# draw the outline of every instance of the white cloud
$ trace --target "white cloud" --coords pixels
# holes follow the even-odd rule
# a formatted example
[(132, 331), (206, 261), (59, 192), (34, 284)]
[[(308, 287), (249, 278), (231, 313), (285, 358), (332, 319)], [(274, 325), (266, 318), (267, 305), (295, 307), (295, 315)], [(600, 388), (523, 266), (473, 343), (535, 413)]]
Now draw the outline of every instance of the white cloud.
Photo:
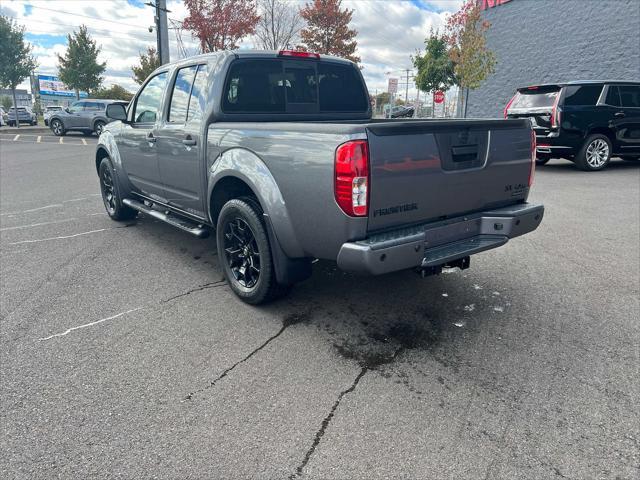
[[(138, 53), (155, 44), (155, 31), (149, 33), (148, 28), (154, 24), (152, 7), (136, 6), (121, 0), (1, 0), (0, 12), (16, 18), (20, 24), (25, 25), (27, 33), (34, 35), (33, 52), (37, 59), (42, 73), (55, 73), (57, 68), (57, 54), (62, 54), (67, 46), (65, 36), (84, 24), (102, 49), (99, 60), (106, 62), (105, 85), (117, 83), (133, 91), (138, 87), (131, 78), (131, 66), (138, 62)], [(381, 1), (343, 0), (343, 6), (354, 10), (352, 25), (358, 32), (358, 55), (362, 58), (363, 74), (371, 92), (386, 90), (388, 76), (401, 77), (401, 69), (412, 67), (411, 55), (424, 46), (424, 40), (431, 28), (437, 28), (443, 26), (447, 13), (458, 9), (463, 0), (421, 0), (422, 9), (411, 1), (386, 0)], [(187, 12), (182, 0), (168, 0), (169, 17), (179, 21), (185, 18)], [(187, 32), (182, 32), (182, 42), (187, 52), (191, 54), (198, 52), (198, 42)], [(178, 44), (174, 30), (170, 30), (171, 59), (179, 58)], [(250, 48), (255, 43), (251, 37), (241, 43), (241, 48)], [(301, 0), (292, 0), (292, 7), (303, 4)], [(415, 89), (410, 87), (409, 96), (415, 96)]]

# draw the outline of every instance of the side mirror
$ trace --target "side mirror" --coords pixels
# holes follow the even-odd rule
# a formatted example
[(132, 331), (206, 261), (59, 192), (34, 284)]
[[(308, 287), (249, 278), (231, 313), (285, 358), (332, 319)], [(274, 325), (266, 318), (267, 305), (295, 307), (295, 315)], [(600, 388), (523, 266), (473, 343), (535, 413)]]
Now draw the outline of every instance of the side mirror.
[(106, 116), (111, 119), (115, 120), (119, 120), (125, 122), (127, 121), (127, 115), (125, 107), (121, 104), (108, 104), (106, 110)]
[(69, 107), (65, 107), (64, 110), (66, 113), (71, 113)]

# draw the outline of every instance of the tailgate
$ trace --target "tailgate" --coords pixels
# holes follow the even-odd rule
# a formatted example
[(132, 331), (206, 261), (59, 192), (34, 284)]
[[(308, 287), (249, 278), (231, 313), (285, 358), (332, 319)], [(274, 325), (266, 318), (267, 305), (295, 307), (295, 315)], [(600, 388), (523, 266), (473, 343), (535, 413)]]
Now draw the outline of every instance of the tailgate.
[(370, 160), (369, 232), (409, 224), (440, 219), (516, 203), (526, 199), (531, 165), (531, 127), (528, 120), (438, 120), (440, 121), (384, 122), (367, 125)]

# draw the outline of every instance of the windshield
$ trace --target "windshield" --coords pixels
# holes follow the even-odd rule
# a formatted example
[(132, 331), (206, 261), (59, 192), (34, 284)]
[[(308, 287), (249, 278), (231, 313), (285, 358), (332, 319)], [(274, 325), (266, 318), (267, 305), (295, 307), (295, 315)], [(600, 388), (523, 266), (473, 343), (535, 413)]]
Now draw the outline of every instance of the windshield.
[(553, 90), (527, 90), (518, 92), (509, 109), (524, 109), (552, 107), (560, 90), (558, 88)]

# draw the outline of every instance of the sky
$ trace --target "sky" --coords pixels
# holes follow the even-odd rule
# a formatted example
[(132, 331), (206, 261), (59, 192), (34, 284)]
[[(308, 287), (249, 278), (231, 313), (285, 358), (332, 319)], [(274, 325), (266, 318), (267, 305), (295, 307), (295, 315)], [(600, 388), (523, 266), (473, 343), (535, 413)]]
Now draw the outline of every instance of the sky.
[[(66, 49), (67, 36), (83, 24), (102, 49), (98, 59), (108, 64), (104, 76), (104, 86), (119, 84), (134, 93), (138, 87), (132, 78), (131, 66), (138, 63), (138, 54), (156, 43), (155, 31), (149, 32), (149, 27), (154, 24), (153, 15), (154, 9), (145, 5), (143, 0), (1, 0), (0, 14), (14, 18), (21, 25), (25, 25), (25, 38), (33, 46), (33, 53), (39, 65), (37, 72), (43, 74), (57, 74), (57, 54), (63, 54)], [(357, 31), (358, 48), (356, 54), (361, 57), (362, 72), (371, 93), (386, 91), (388, 78), (405, 76), (401, 69), (412, 68), (411, 56), (424, 47), (424, 40), (432, 27), (436, 29), (443, 26), (447, 16), (459, 8), (463, 0), (343, 0), (343, 7), (353, 9), (352, 25)], [(178, 21), (184, 19), (187, 12), (182, 0), (167, 0), (168, 18)], [(180, 58), (176, 33), (169, 21), (171, 60)], [(198, 54), (198, 42), (183, 30), (181, 37), (186, 50)], [(255, 40), (250, 36), (241, 41), (240, 48), (254, 48)], [(288, 0), (293, 8), (298, 8), (304, 1)], [(409, 88), (409, 98), (415, 98), (415, 88)], [(28, 82), (24, 82), (21, 88), (28, 88)], [(399, 86), (404, 97), (404, 85)]]

